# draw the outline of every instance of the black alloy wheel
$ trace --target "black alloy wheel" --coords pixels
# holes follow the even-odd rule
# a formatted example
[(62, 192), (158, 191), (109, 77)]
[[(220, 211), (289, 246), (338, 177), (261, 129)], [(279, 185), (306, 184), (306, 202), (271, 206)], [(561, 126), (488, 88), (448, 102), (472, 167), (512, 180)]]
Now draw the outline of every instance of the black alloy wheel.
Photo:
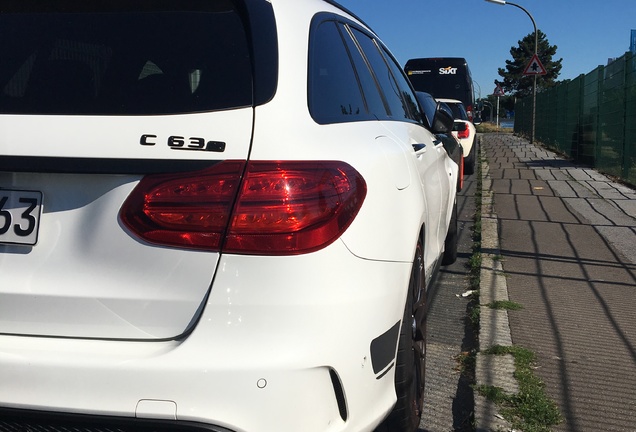
[(458, 252), (458, 233), (457, 200), (455, 200), (453, 207), (450, 221), (447, 234), (445, 240), (445, 248), (444, 253), (442, 259), (442, 265), (448, 265), (452, 264), (457, 260)]
[(426, 294), (424, 284), (424, 261), (422, 244), (418, 241), (409, 283), (409, 288), (398, 345), (395, 378), (397, 401), (393, 410), (381, 428), (376, 431), (401, 432), (413, 432), (418, 429), (422, 413), (424, 397), (425, 382), (426, 330)]

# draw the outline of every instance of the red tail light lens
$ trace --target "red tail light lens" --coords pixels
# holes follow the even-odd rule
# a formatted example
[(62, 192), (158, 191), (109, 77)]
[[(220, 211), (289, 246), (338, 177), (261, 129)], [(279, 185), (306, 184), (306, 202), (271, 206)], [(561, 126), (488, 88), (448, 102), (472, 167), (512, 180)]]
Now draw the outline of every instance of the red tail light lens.
[(474, 118), (473, 109), (472, 105), (470, 105), (466, 107), (467, 114), (468, 120), (472, 122)]
[(459, 180), (458, 185), (457, 192), (459, 192), (463, 189), (464, 181), (464, 164), (465, 164), (463, 155), (458, 159), (460, 159), (459, 168)]
[(250, 252), (264, 254), (289, 254), (313, 251), (325, 246), (337, 239), (351, 223), (359, 210), (366, 195), (366, 184), (360, 174), (347, 164), (340, 162), (253, 162), (248, 165), (247, 173), (233, 214), (224, 249), (229, 252)]
[(304, 253), (320, 249), (337, 239), (353, 221), (366, 195), (366, 184), (358, 172), (344, 162), (252, 162), (248, 164), (243, 180), (241, 176), (245, 162), (223, 162), (206, 171), (168, 176), (147, 176), (142, 180), (122, 207), (121, 219), (133, 232), (149, 242), (172, 246), (239, 253), (278, 255)]
[(470, 131), (467, 125), (465, 123), (463, 126), (463, 129), (461, 128), (458, 129), (458, 138), (462, 139), (467, 138), (469, 137)]
[(125, 202), (120, 212), (121, 221), (134, 233), (146, 241), (162, 245), (202, 249), (219, 250), (229, 220), (230, 212), (235, 200), (245, 165), (244, 161), (222, 162), (204, 171), (162, 175), (150, 175), (143, 178)]

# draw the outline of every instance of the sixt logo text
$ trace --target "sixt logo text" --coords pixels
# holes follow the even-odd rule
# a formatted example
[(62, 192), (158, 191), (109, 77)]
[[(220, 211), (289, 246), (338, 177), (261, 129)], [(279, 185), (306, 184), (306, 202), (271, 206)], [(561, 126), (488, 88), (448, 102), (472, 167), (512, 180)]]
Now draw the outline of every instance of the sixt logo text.
[(450, 74), (455, 75), (457, 72), (457, 68), (448, 66), (450, 67), (448, 67), (439, 69), (439, 74), (445, 75)]

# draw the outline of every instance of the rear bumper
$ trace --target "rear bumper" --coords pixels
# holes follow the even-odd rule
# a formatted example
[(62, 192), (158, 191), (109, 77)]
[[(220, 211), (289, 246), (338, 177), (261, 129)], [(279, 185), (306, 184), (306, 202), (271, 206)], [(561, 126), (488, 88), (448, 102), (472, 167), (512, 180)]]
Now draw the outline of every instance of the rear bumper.
[[(0, 336), (0, 406), (8, 408), (207, 424), (233, 431), (371, 431), (390, 410), (395, 400), (394, 381), (395, 339), (385, 336), (401, 320), (411, 264), (362, 260), (351, 255), (339, 241), (324, 251), (295, 257), (272, 257), (226, 256), (222, 259), (204, 310), (192, 333), (182, 340), (161, 342), (134, 342)], [(378, 367), (378, 340), (381, 349), (393, 351)]]
[(71, 430), (80, 430), (84, 432), (101, 432), (115, 430), (119, 432), (233, 432), (223, 428), (199, 423), (143, 419), (76, 414), (58, 413), (26, 410), (0, 409), (0, 431), (5, 432), (37, 430), (51, 432), (67, 432)]

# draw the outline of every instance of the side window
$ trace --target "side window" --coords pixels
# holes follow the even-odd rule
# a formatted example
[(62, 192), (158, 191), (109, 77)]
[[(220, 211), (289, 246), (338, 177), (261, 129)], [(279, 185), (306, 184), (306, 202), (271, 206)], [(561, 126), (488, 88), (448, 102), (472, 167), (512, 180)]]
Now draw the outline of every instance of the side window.
[(421, 122), (423, 118), (423, 116), (417, 103), (415, 94), (414, 93), (399, 65), (395, 61), (393, 57), (383, 48), (383, 52), (390, 70), (391, 70), (399, 88), (407, 109), (410, 114), (409, 118), (416, 121)]
[(381, 94), (378, 84), (369, 67), (358, 46), (354, 40), (349, 28), (346, 24), (338, 23), (346, 44), (351, 54), (351, 58), (355, 66), (369, 112), (379, 119), (386, 119), (388, 114), (386, 105)]
[(464, 105), (458, 105), (463, 119), (467, 120), (468, 119), (468, 115), (465, 109)]
[(367, 111), (358, 80), (349, 55), (335, 21), (324, 21), (317, 26), (312, 33), (310, 45), (308, 96), (309, 110), (315, 121), (322, 124), (330, 123), (357, 121), (372, 118)]
[(456, 119), (467, 120), (467, 116), (466, 112), (462, 108), (464, 107), (463, 106), (456, 103), (451, 103), (447, 104), (449, 105), (453, 113), (453, 117)]
[(352, 31), (356, 38), (374, 72), (385, 97), (389, 111), (389, 117), (397, 120), (406, 119), (410, 119), (411, 115), (407, 107), (402, 98), (401, 91), (391, 73), (384, 58), (378, 48), (374, 40), (360, 31), (354, 28)]
[(427, 124), (431, 125), (437, 106), (436, 102), (433, 97), (426, 93), (421, 92), (417, 94), (418, 99), (425, 114), (427, 120)]

